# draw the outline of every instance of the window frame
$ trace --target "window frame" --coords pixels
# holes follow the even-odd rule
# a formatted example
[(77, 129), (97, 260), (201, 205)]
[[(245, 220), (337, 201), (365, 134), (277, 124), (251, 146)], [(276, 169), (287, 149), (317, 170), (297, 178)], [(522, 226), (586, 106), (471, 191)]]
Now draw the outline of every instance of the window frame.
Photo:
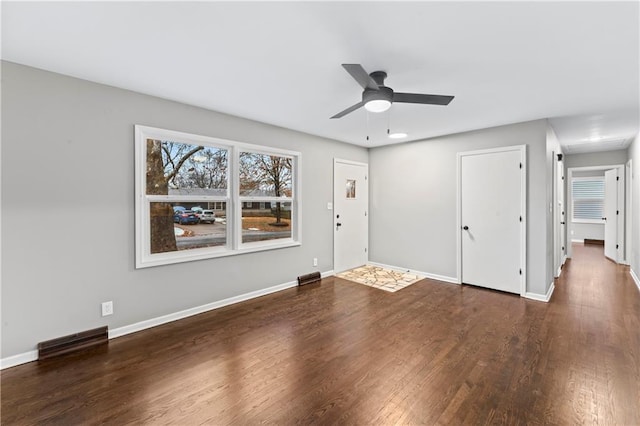
[[(594, 219), (582, 218), (575, 218), (576, 210), (576, 202), (574, 184), (575, 181), (600, 181), (604, 184), (604, 176), (581, 176), (579, 177), (572, 177), (570, 182), (571, 188), (571, 219), (572, 223), (597, 224), (604, 224), (601, 218)], [(602, 211), (601, 216), (603, 215), (604, 209), (604, 191), (602, 198), (584, 198), (577, 201), (600, 201), (602, 205)]]
[[(229, 256), (268, 250), (299, 246), (302, 242), (301, 197), (301, 152), (250, 144), (224, 139), (140, 125), (135, 125), (135, 136), (134, 140), (135, 150), (135, 265), (136, 269), (199, 260)], [(158, 195), (146, 195), (146, 144), (148, 139), (169, 140), (176, 142), (201, 145), (228, 150), (227, 181), (226, 196)], [(150, 206), (152, 202), (180, 202), (178, 201), (226, 202), (226, 245), (158, 253), (150, 253)], [(241, 197), (239, 191), (239, 155), (241, 151), (288, 157), (292, 158), (292, 197)], [(291, 237), (271, 240), (242, 243), (242, 206), (243, 198), (252, 198), (245, 201), (272, 201), (291, 202)]]

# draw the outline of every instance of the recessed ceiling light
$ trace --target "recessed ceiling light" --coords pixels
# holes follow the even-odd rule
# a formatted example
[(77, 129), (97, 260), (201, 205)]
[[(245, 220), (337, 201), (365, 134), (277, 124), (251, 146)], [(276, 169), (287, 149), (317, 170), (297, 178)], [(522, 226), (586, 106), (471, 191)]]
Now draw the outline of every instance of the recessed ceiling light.
[(396, 139), (400, 139), (404, 138), (408, 136), (408, 134), (403, 132), (395, 132), (397, 133), (393, 133), (389, 134), (389, 138)]

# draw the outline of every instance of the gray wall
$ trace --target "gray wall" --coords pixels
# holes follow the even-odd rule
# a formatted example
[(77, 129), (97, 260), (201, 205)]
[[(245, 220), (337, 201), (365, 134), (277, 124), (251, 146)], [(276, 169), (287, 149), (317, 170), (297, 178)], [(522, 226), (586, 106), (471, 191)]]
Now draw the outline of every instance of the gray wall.
[(599, 166), (620, 165), (626, 163), (628, 156), (627, 150), (616, 150), (614, 151), (608, 151), (591, 153), (573, 154), (569, 154), (565, 156), (565, 168)]
[(569, 223), (570, 233), (570, 240), (580, 240), (589, 239), (604, 240), (604, 224), (579, 223), (575, 223), (570, 221)]
[(528, 247), (527, 260), (528, 274), (527, 291), (544, 295), (550, 282), (551, 266), (547, 264), (547, 193), (546, 120), (524, 123), (447, 136), (416, 142), (370, 149), (370, 260), (377, 262), (449, 277), (456, 277), (456, 234), (457, 152), (505, 146), (527, 144), (528, 168)]
[(632, 161), (632, 216), (632, 227), (631, 250), (630, 261), (631, 269), (635, 272), (636, 276), (640, 277), (640, 136), (637, 135), (628, 150), (628, 156)]
[[(295, 280), (296, 276), (312, 271), (312, 257), (318, 257), (320, 271), (332, 270), (332, 216), (325, 203), (332, 200), (332, 170), (334, 156), (367, 163), (368, 153), (365, 149), (206, 110), (10, 63), (2, 62), (2, 358), (33, 350), (37, 342), (104, 325), (115, 328)], [(136, 270), (134, 266), (134, 124), (139, 124), (295, 150), (302, 152), (303, 245), (298, 247)], [(114, 301), (114, 316), (100, 317), (100, 302)]]

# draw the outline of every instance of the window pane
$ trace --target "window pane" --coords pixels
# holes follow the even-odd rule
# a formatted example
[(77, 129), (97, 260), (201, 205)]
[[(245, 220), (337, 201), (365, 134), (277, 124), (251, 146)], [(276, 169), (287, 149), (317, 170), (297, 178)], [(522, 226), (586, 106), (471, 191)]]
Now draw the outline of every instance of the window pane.
[[(222, 246), (226, 245), (226, 203), (189, 202), (171, 203), (151, 202), (150, 207), (150, 233), (151, 253), (158, 253), (207, 247)], [(216, 209), (216, 205), (223, 208)]]
[(356, 180), (347, 180), (346, 183), (346, 198), (348, 199), (352, 199), (356, 198)]
[(265, 202), (264, 209), (260, 208), (262, 203), (252, 203), (252, 207), (243, 206), (242, 211), (242, 243), (258, 241), (262, 241), (286, 238), (291, 238), (291, 202)]
[(573, 215), (574, 219), (582, 219), (597, 220), (601, 220), (603, 216), (603, 201), (595, 200), (583, 200), (579, 201), (577, 199), (574, 203), (574, 208)]
[(292, 158), (286, 157), (245, 152), (240, 152), (240, 196), (248, 196), (263, 197), (267, 196), (282, 197), (292, 197)]
[(193, 195), (226, 196), (228, 161), (228, 150), (206, 146), (201, 146), (178, 142), (147, 139), (147, 165), (146, 172), (147, 186), (146, 190), (148, 195)]
[(604, 179), (600, 177), (576, 179), (572, 180), (573, 216), (573, 220), (599, 220), (603, 217), (604, 201)]
[(573, 200), (584, 199), (604, 199), (604, 181), (601, 177), (600, 179), (588, 180), (573, 180), (572, 185)]

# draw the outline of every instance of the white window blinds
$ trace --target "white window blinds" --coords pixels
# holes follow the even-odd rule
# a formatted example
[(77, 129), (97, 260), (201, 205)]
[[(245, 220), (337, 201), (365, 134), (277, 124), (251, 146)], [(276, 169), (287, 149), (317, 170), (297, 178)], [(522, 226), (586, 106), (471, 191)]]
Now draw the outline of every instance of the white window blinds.
[(587, 178), (574, 178), (572, 181), (573, 220), (576, 221), (601, 221), (603, 216), (604, 200), (604, 179), (601, 177), (591, 177)]

